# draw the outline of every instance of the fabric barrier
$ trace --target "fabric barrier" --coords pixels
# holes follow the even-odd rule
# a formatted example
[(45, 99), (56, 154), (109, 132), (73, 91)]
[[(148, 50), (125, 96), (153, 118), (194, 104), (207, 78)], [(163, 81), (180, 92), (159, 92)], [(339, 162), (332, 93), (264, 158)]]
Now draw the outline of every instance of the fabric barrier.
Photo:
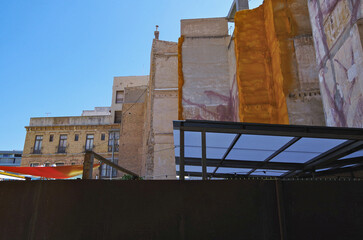
[[(45, 167), (16, 167), (0, 166), (0, 170), (24, 175), (28, 175), (47, 178), (64, 179), (65, 179), (77, 176), (83, 173), (83, 165), (69, 165), (71, 166), (67, 166)], [(94, 170), (100, 166), (100, 164), (94, 164), (93, 167)]]

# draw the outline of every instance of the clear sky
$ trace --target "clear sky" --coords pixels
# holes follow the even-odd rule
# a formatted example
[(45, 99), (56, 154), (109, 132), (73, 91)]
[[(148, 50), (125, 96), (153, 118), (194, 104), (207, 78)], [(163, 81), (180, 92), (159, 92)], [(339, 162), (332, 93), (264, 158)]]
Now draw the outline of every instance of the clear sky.
[[(2, 0), (0, 5), (0, 150), (22, 150), (26, 133), (24, 126), (28, 126), (30, 117), (60, 116), (76, 116), (81, 114), (82, 110), (92, 109), (96, 106), (109, 106), (111, 102), (113, 76), (149, 75), (150, 51), (155, 25), (159, 25), (160, 40), (176, 41), (180, 35), (180, 19), (215, 17), (225, 17), (233, 0), (86, 0)], [(254, 8), (261, 4), (262, 0), (250, 0), (250, 8)]]

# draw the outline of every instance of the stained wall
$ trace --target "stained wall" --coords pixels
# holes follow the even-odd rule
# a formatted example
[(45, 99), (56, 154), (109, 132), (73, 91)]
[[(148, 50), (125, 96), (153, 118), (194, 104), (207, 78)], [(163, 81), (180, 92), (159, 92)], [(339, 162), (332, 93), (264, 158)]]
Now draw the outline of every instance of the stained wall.
[(235, 28), (234, 39), (237, 62), (236, 76), (239, 90), (239, 121), (250, 122), (313, 125), (325, 125), (320, 94), (319, 90), (317, 69), (313, 61), (315, 54), (308, 15), (308, 10), (306, 2), (302, 0), (266, 0), (259, 8), (247, 11), (238, 11), (235, 16)]
[(146, 179), (176, 179), (173, 133), (173, 120), (178, 120), (178, 47), (177, 43), (154, 39), (151, 54), (151, 58), (150, 81), (148, 87), (149, 94), (147, 101), (146, 120), (144, 126), (144, 132), (143, 149), (144, 153), (142, 163), (142, 176)]
[(363, 127), (363, 72), (362, 29), (363, 5), (361, 0), (309, 0), (308, 3), (316, 53), (316, 57), (319, 73), (320, 87), (322, 94), (326, 121), (328, 126), (349, 127)]
[(231, 105), (229, 80), (228, 47), (230, 40), (228, 33), (228, 26), (226, 18), (210, 18), (208, 19), (195, 19), (181, 20), (181, 36), (179, 52), (180, 57), (179, 68), (179, 86), (180, 90), (179, 99), (179, 119), (185, 119), (214, 120), (233, 121)]

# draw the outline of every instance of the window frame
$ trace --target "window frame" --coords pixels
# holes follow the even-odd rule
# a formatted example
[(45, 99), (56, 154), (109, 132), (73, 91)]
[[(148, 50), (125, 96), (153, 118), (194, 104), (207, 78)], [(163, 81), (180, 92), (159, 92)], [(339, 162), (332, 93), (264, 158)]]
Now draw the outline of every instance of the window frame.
[(68, 138), (67, 134), (61, 134), (59, 138), (59, 142), (58, 149), (57, 153), (66, 153), (67, 144), (67, 140)]
[[(115, 98), (115, 102), (116, 104), (123, 103), (124, 101), (124, 90), (118, 90), (117, 92), (116, 90)], [(118, 97), (119, 93), (121, 95), (123, 96), (119, 98)]]
[(33, 154), (41, 154), (42, 144), (43, 139), (43, 135), (37, 135), (36, 134), (35, 139), (33, 150)]
[[(88, 151), (92, 151), (94, 147), (94, 134), (87, 134), (86, 137), (85, 150)], [(91, 135), (92, 137), (92, 138), (90, 137)]]

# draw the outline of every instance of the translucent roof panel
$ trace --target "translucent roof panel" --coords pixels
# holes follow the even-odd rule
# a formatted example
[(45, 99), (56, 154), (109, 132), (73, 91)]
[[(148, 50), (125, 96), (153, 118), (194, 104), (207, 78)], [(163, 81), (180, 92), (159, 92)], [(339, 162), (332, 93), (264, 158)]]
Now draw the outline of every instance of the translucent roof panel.
[(174, 145), (176, 146), (180, 146), (180, 131), (178, 130), (173, 130), (174, 141)]
[(202, 133), (198, 132), (185, 131), (184, 134), (184, 141), (185, 146), (201, 146), (201, 134)]
[(272, 162), (282, 162), (301, 163), (305, 163), (314, 158), (320, 155), (321, 153), (302, 152), (293, 152), (289, 151), (289, 152), (286, 151), (281, 153), (269, 161)]
[(233, 173), (240, 174), (246, 174), (253, 169), (236, 168), (229, 168), (219, 167), (217, 171), (216, 172), (216, 173), (231, 174), (235, 174)]
[(229, 149), (225, 148), (208, 148), (207, 146), (206, 151), (206, 157), (209, 159), (222, 159), (224, 155), (227, 151)]
[(275, 151), (279, 149), (291, 140), (294, 138), (292, 137), (277, 136), (259, 135), (255, 135), (243, 134), (239, 139), (234, 147), (236, 149), (240, 149), (261, 150), (273, 150)]
[(257, 170), (252, 173), (251, 172), (251, 176), (280, 176), (288, 172), (287, 170), (271, 170), (263, 169), (259, 169)]
[(175, 146), (175, 157), (180, 157), (180, 146)]
[(363, 157), (363, 149), (358, 151), (357, 151), (341, 158), (339, 160), (358, 157)]
[(347, 140), (336, 139), (314, 138), (302, 138), (284, 151), (272, 159), (271, 162), (286, 162), (301, 163), (305, 163), (325, 152), (345, 142)]
[(262, 150), (242, 149), (237, 149), (233, 148), (229, 154), (228, 153), (227, 159), (232, 160), (236, 160), (255, 161), (263, 161), (268, 157), (274, 153), (276, 151), (268, 150)]
[[(200, 166), (195, 166), (185, 165), (184, 169), (186, 173), (187, 172), (202, 172), (202, 167)], [(215, 167), (207, 167), (207, 172), (209, 173), (213, 173), (215, 169)], [(176, 165), (176, 171), (179, 171), (180, 170), (180, 166), (178, 165)]]
[(233, 140), (236, 136), (238, 134), (219, 133), (215, 133), (207, 132), (206, 135), (206, 148), (211, 147), (228, 148), (231, 144)]
[(301, 138), (301, 139), (288, 148), (286, 151), (299, 152), (307, 152), (322, 153), (327, 151), (345, 142), (347, 140), (337, 139), (333, 139), (313, 138)]
[(184, 155), (185, 157), (194, 158), (201, 158), (202, 156), (202, 152), (201, 147), (187, 146), (185, 146), (184, 151)]

